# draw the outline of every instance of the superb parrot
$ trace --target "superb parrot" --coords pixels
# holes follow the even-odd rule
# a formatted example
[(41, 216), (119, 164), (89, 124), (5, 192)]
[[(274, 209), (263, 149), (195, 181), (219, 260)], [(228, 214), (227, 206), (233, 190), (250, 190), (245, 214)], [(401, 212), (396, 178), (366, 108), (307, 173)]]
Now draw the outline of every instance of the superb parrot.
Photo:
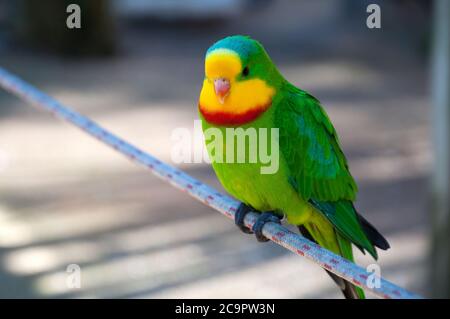
[[(214, 170), (223, 187), (242, 203), (236, 213), (235, 221), (241, 230), (248, 233), (254, 232), (259, 241), (266, 241), (261, 231), (265, 221), (279, 222), (285, 215), (288, 223), (298, 226), (302, 235), (337, 254), (353, 262), (352, 243), (362, 251), (367, 251), (377, 260), (376, 247), (385, 250), (389, 248), (388, 242), (373, 226), (356, 211), (353, 203), (356, 197), (357, 186), (349, 170), (346, 158), (340, 146), (336, 131), (318, 99), (288, 82), (280, 73), (261, 44), (247, 36), (236, 35), (219, 40), (207, 50), (205, 60), (205, 76), (199, 99), (198, 107), (204, 133), (209, 129), (220, 130), (225, 137), (229, 128), (256, 129), (278, 129), (279, 166), (275, 173), (261, 174), (262, 161), (227, 161), (217, 160), (218, 148), (207, 148)], [(327, 271), (341, 289), (346, 298), (364, 298), (363, 290)], [(247, 229), (243, 222), (245, 215), (250, 211), (262, 212), (252, 230)], [(228, 152), (227, 144), (232, 142), (224, 138), (220, 150)], [(206, 143), (213, 138), (209, 134)]]

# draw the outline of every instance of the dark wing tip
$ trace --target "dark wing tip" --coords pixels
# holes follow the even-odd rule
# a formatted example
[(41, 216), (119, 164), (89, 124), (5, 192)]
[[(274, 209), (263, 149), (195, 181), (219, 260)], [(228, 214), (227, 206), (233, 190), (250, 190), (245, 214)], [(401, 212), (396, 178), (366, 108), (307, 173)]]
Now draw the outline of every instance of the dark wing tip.
[(379, 232), (376, 228), (372, 225), (362, 216), (358, 213), (357, 215), (362, 226), (363, 230), (372, 244), (377, 247), (383, 250), (386, 250), (390, 248), (390, 246), (388, 242)]

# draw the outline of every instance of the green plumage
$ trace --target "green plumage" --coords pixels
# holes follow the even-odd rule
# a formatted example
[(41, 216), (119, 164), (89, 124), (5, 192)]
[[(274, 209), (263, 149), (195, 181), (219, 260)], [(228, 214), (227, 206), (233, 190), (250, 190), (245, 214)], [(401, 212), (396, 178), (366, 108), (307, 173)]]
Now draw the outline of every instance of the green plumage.
[[(330, 120), (317, 99), (292, 85), (282, 77), (263, 48), (257, 41), (241, 36), (232, 36), (219, 41), (209, 49), (208, 54), (221, 47), (238, 52), (243, 67), (250, 66), (249, 78), (259, 78), (276, 90), (271, 107), (255, 120), (239, 126), (243, 128), (279, 128), (280, 169), (274, 174), (264, 175), (260, 170), (262, 163), (223, 163), (213, 162), (213, 167), (220, 181), (226, 190), (241, 201), (261, 211), (274, 211), (286, 216), (289, 223), (304, 226), (315, 241), (334, 252), (353, 261), (351, 243), (355, 244), (359, 249), (368, 251), (373, 257), (378, 258), (374, 245), (385, 249), (389, 245), (369, 223), (364, 227), (353, 205), (357, 191), (357, 186), (349, 171), (346, 159), (340, 147), (337, 134)], [(217, 125), (208, 122), (201, 116), (204, 130), (212, 127), (217, 128), (225, 134), (227, 125)], [(359, 298), (364, 297), (362, 290), (353, 288)], [(372, 230), (370, 238), (366, 229)], [(223, 149), (225, 149), (228, 141), (224, 141)], [(238, 81), (246, 81), (240, 77)], [(215, 158), (211, 151), (210, 156)]]

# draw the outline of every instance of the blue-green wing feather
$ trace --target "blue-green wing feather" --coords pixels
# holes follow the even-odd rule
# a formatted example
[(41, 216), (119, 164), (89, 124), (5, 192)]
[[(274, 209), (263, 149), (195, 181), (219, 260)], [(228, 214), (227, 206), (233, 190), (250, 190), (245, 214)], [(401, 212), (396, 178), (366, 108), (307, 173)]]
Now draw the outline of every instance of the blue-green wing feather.
[(356, 196), (357, 186), (349, 171), (346, 159), (340, 147), (336, 132), (331, 122), (317, 99), (298, 89), (291, 87), (279, 106), (275, 116), (275, 126), (280, 129), (280, 150), (289, 168), (289, 181), (301, 196), (325, 216), (336, 228), (338, 232), (362, 250), (366, 249), (377, 259), (376, 250), (362, 229), (355, 209), (352, 203)]
[(310, 95), (298, 89), (288, 93), (281, 103), (275, 115), (275, 125), (280, 128), (280, 149), (291, 171), (290, 181), (295, 185), (305, 200), (312, 198), (320, 201), (355, 200), (357, 189), (356, 184), (348, 169), (346, 158), (341, 150), (336, 132), (328, 117), (316, 99)]

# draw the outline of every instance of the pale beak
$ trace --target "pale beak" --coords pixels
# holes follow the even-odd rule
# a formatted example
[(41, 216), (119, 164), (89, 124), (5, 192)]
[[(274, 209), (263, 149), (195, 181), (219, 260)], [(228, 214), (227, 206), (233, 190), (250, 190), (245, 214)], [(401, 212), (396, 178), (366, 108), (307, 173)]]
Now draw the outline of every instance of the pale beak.
[(220, 103), (224, 104), (225, 99), (228, 95), (230, 91), (231, 86), (229, 80), (224, 78), (218, 78), (214, 80), (214, 85), (215, 93), (218, 98)]

